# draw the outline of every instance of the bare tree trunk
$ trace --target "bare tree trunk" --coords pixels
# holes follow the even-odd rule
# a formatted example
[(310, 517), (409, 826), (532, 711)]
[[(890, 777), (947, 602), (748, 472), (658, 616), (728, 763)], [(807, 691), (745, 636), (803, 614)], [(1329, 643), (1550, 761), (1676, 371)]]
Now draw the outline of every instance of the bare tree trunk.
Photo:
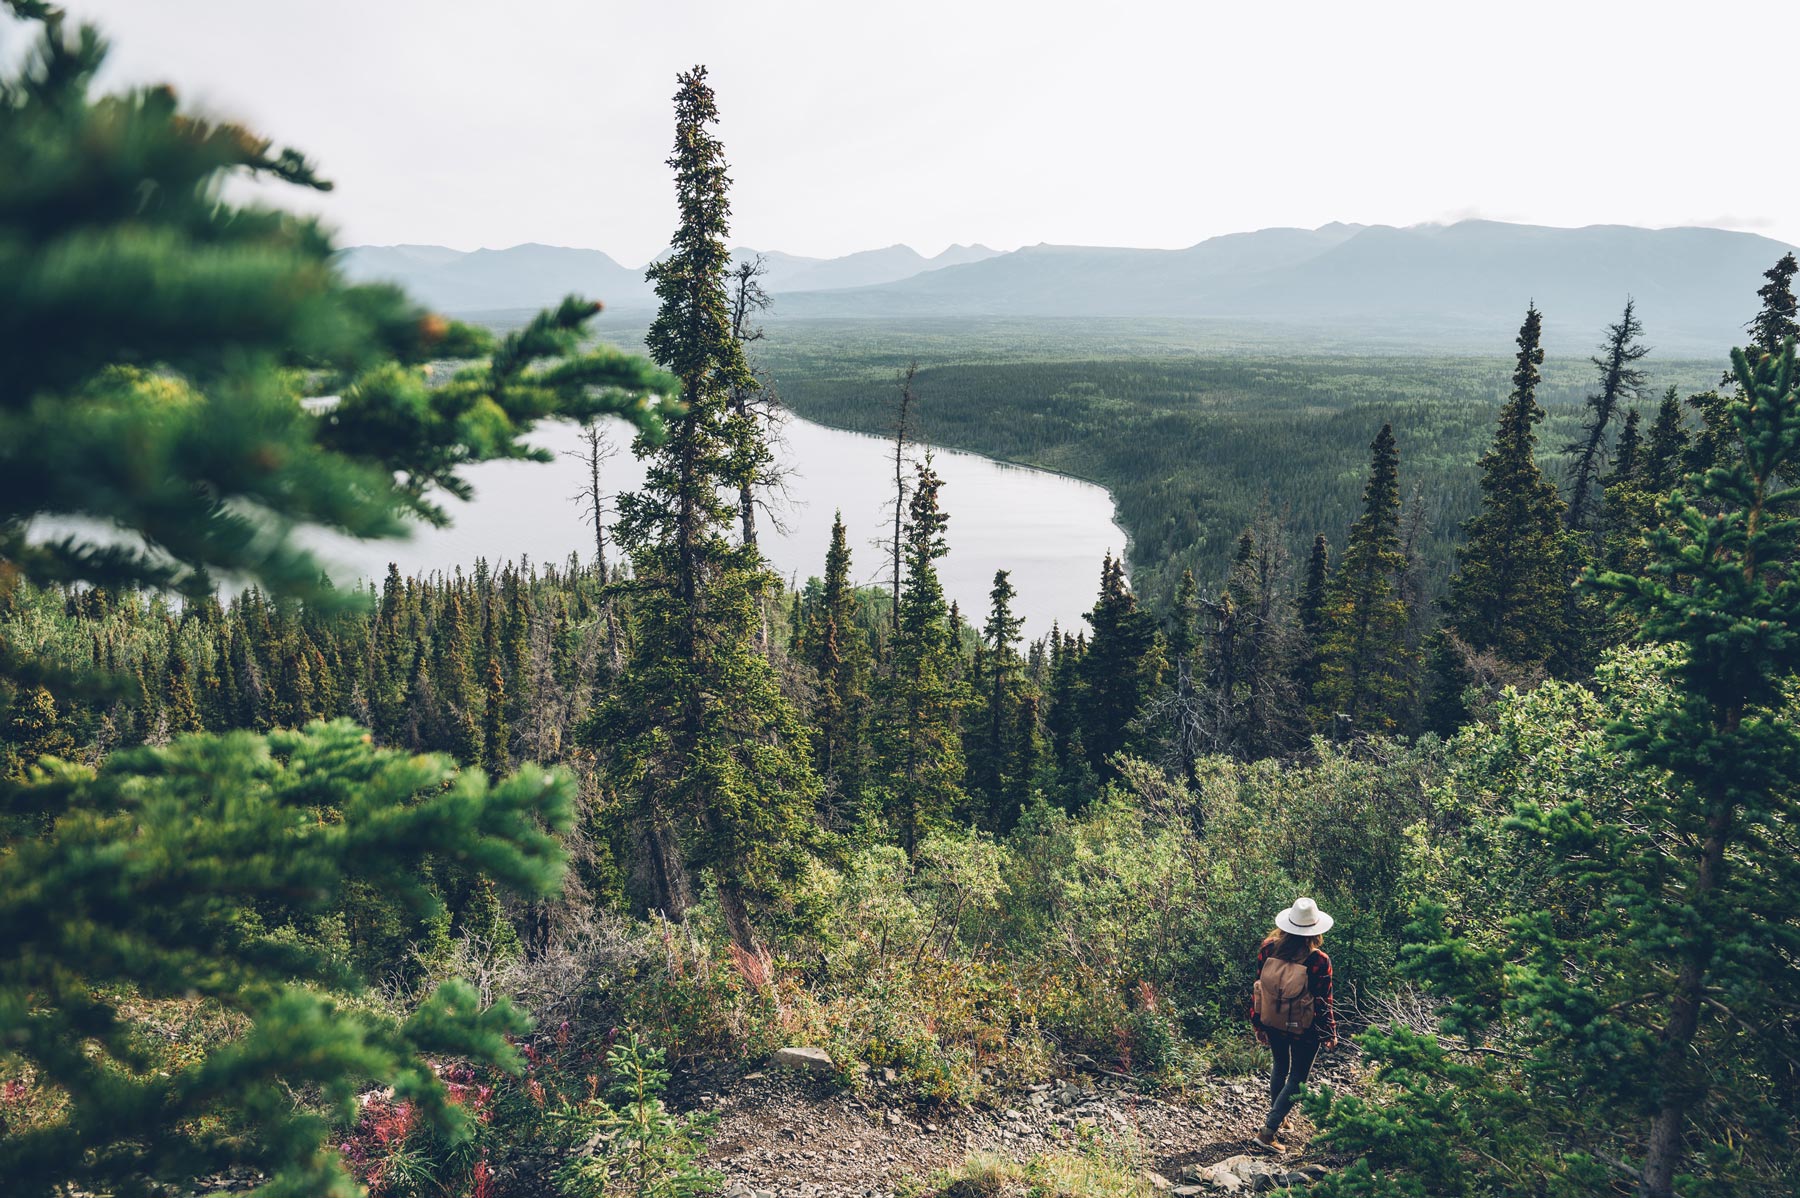
[[(768, 307), (772, 301), (758, 280), (766, 271), (766, 261), (759, 256), (752, 260), (740, 263), (731, 276), (734, 282), (732, 324), (733, 336), (747, 353), (749, 345), (763, 338), (763, 331), (751, 324), (756, 313)], [(740, 482), (738, 502), (742, 540), (746, 546), (755, 547), (757, 543), (755, 488), (759, 479), (747, 474)], [(742, 419), (753, 419), (755, 415), (751, 409), (754, 386), (733, 386), (731, 401), (732, 411)]]
[(891, 631), (896, 637), (899, 632), (899, 602), (902, 579), (902, 541), (907, 492), (904, 470), (904, 457), (909, 431), (908, 419), (914, 399), (913, 383), (918, 367), (915, 359), (902, 373), (897, 413), (894, 425), (894, 469), (895, 491), (893, 529), (891, 545), (892, 596)]
[(616, 454), (616, 449), (610, 444), (597, 426), (590, 424), (583, 429), (584, 450), (565, 451), (565, 455), (580, 461), (587, 469), (587, 479), (581, 490), (571, 497), (581, 505), (582, 512), (591, 517), (596, 549), (595, 561), (597, 573), (602, 583), (609, 579), (605, 529), (606, 495), (602, 486), (602, 464)]

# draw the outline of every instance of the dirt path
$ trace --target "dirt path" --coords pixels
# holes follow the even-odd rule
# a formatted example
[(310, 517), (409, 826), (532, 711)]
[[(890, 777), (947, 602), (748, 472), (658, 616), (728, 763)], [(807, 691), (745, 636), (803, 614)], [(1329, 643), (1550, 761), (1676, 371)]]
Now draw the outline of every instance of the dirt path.
[[(888, 1198), (902, 1185), (961, 1162), (971, 1152), (989, 1152), (1022, 1161), (1042, 1152), (1077, 1145), (1085, 1128), (1138, 1145), (1143, 1167), (1179, 1184), (1183, 1170), (1247, 1152), (1267, 1110), (1266, 1091), (1258, 1078), (1214, 1081), (1200, 1097), (1186, 1102), (1166, 1100), (1123, 1080), (1072, 1071), (1006, 1096), (998, 1110), (963, 1110), (922, 1107), (904, 1098), (900, 1087), (876, 1083), (859, 1095), (803, 1073), (772, 1068), (741, 1074), (722, 1072), (685, 1078), (679, 1106), (714, 1111), (720, 1119), (707, 1164), (725, 1174), (727, 1198), (766, 1193), (779, 1198)], [(1289, 1160), (1301, 1161), (1312, 1127), (1297, 1112), (1288, 1123)], [(1318, 1069), (1314, 1079), (1343, 1087), (1352, 1080), (1352, 1067), (1340, 1056)]]

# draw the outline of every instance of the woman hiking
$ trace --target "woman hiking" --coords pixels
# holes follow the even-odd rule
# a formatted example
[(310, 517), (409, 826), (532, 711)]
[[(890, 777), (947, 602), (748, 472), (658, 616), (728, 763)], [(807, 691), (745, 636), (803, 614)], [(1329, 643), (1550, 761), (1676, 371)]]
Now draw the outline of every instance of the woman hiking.
[(1276, 929), (1262, 942), (1257, 955), (1251, 1017), (1258, 1041), (1271, 1047), (1273, 1060), (1270, 1083), (1271, 1108), (1256, 1142), (1278, 1153), (1287, 1147), (1276, 1137), (1321, 1048), (1334, 1048), (1337, 1042), (1330, 959), (1321, 949), (1323, 937), (1335, 921), (1310, 898), (1301, 897), (1275, 917)]

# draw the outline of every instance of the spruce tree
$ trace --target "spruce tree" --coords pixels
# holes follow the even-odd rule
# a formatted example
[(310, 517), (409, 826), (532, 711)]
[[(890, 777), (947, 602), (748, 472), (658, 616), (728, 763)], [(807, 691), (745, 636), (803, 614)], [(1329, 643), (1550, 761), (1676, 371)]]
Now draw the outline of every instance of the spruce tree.
[(1007, 570), (997, 570), (989, 596), (991, 606), (981, 634), (985, 665), (982, 700), (985, 707), (980, 723), (982, 730), (970, 771), (974, 790), (982, 797), (994, 826), (1010, 826), (1014, 814), (1006, 809), (1007, 775), (1011, 765), (1008, 740), (1015, 730), (1016, 720), (1011, 709), (1015, 702), (1015, 680), (1021, 664), (1016, 649), (1024, 619), (1013, 614), (1012, 602), (1017, 595)]
[(1676, 388), (1671, 384), (1662, 399), (1646, 445), (1643, 471), (1644, 485), (1653, 497), (1665, 495), (1680, 481), (1688, 449), (1689, 438)]
[(633, 559), (636, 638), (630, 665), (595, 729), (608, 743), (612, 784), (631, 801), (635, 824), (650, 853), (655, 906), (680, 919), (688, 869), (711, 872), (731, 936), (747, 952), (759, 947), (753, 918), (804, 865), (818, 783), (808, 759), (809, 738), (779, 687), (771, 663), (757, 649), (763, 595), (776, 584), (755, 546), (731, 541), (734, 510), (721, 496), (735, 493), (760, 431), (734, 414), (732, 388), (753, 383), (732, 325), (727, 285), (728, 177), (723, 148), (711, 129), (719, 114), (703, 66), (681, 74), (675, 100), (676, 136), (672, 158), (680, 217), (668, 254), (648, 270), (661, 306), (645, 340), (653, 358), (677, 378), (682, 411), (669, 425), (666, 440), (639, 437), (633, 451), (647, 464), (643, 489), (621, 498), (618, 538)]
[(171, 645), (165, 662), (164, 673), (164, 708), (168, 733), (177, 734), (200, 731), (202, 724), (186, 658), (176, 646)]
[(1635, 571), (1644, 532), (1653, 518), (1655, 506), (1654, 496), (1646, 486), (1646, 449), (1640, 429), (1642, 413), (1635, 406), (1629, 410), (1617, 444), (1612, 469), (1603, 481), (1600, 566), (1606, 570), (1620, 572)]
[(1644, 328), (1635, 314), (1635, 302), (1628, 299), (1620, 320), (1609, 327), (1599, 355), (1589, 359), (1597, 373), (1598, 390), (1586, 397), (1587, 412), (1581, 437), (1565, 446), (1565, 452), (1573, 456), (1569, 469), (1569, 494), (1565, 515), (1566, 526), (1572, 530), (1587, 530), (1591, 521), (1596, 487), (1606, 465), (1608, 428), (1620, 404), (1631, 405), (1640, 396), (1647, 374), (1636, 365), (1651, 351), (1638, 340)]
[(1291, 663), (1296, 647), (1296, 627), (1288, 596), (1282, 523), (1265, 506), (1255, 528), (1242, 533), (1227, 584), (1217, 600), (1202, 604), (1209, 617), (1204, 639), (1202, 726), (1206, 750), (1253, 760), (1277, 752), (1290, 741), (1298, 718), (1298, 698), (1291, 681)]
[(1080, 660), (1080, 732), (1090, 771), (1103, 782), (1117, 774), (1111, 758), (1134, 744), (1134, 724), (1159, 683), (1163, 667), (1162, 646), (1154, 615), (1140, 604), (1127, 583), (1123, 561), (1108, 553), (1103, 562), (1100, 592), (1094, 606), (1085, 616), (1093, 631)]
[(860, 813), (865, 769), (864, 725), (868, 714), (869, 653), (866, 638), (855, 622), (856, 596), (851, 577), (851, 554), (840, 512), (835, 517), (822, 585), (805, 637), (803, 655), (813, 672), (816, 698), (813, 715), (815, 769), (822, 783), (824, 800), (835, 824), (847, 824)]
[(1800, 271), (1800, 263), (1790, 251), (1764, 274), (1765, 284), (1757, 293), (1762, 303), (1757, 315), (1747, 326), (1751, 347), (1762, 354), (1778, 354), (1785, 343), (1800, 336), (1800, 320), (1796, 319), (1800, 306), (1793, 291), (1793, 280)]
[(507, 690), (497, 627), (501, 620), (495, 610), (496, 601), (489, 597), (487, 617), (484, 623), (482, 720), (479, 762), (491, 774), (500, 774), (508, 769), (510, 758), (510, 736), (507, 713)]
[(1544, 354), (1540, 346), (1541, 315), (1531, 307), (1520, 330), (1512, 391), (1501, 411), (1493, 445), (1480, 461), (1481, 511), (1463, 525), (1463, 541), (1445, 603), (1449, 626), (1465, 647), (1519, 667), (1562, 666), (1569, 656), (1567, 621), (1570, 553), (1562, 528), (1564, 506), (1553, 481), (1545, 477), (1536, 460), (1536, 426), (1546, 414), (1535, 398)]
[(435, 750), (448, 752), (460, 761), (473, 764), (480, 760), (482, 742), (477, 711), (480, 700), (476, 694), (474, 670), (474, 635), (466, 616), (460, 586), (449, 591), (436, 632), (435, 689), (445, 707), (441, 725), (442, 741), (431, 746)]
[(1412, 707), (1415, 659), (1406, 642), (1408, 615), (1401, 597), (1401, 576), (1406, 564), (1400, 541), (1400, 507), (1397, 451), (1391, 426), (1384, 424), (1371, 447), (1371, 469), (1363, 494), (1363, 511), (1352, 527), (1320, 619), (1318, 674), (1313, 700), (1316, 721), (1337, 731), (1392, 732), (1407, 723)]
[(911, 488), (903, 540), (905, 575), (899, 602), (899, 624), (890, 647), (889, 670), (880, 687), (882, 707), (876, 739), (882, 773), (887, 819), (910, 858), (928, 834), (951, 824), (963, 803), (964, 762), (958, 726), (964, 694), (956, 679), (958, 655), (935, 562), (947, 553), (945, 534), (948, 520), (937, 499), (942, 482), (927, 459), (918, 466)]
[(1302, 578), (1296, 611), (1301, 645), (1294, 659), (1294, 680), (1297, 693), (1304, 698), (1312, 695), (1318, 682), (1321, 645), (1331, 577), (1329, 542), (1323, 532), (1315, 535)]

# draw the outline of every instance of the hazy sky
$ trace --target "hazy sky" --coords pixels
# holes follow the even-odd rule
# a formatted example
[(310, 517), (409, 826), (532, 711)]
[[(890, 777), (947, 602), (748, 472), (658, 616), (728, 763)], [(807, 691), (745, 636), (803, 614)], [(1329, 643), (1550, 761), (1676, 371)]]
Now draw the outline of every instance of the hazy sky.
[(320, 205), (348, 243), (426, 242), (469, 248), (533, 241), (601, 248), (634, 266), (664, 246), (674, 219), (667, 158), (675, 72), (700, 61), (711, 67), (734, 184), (734, 243), (823, 257), (903, 241), (926, 253), (973, 240), (1004, 249), (1038, 242), (1179, 247), (1222, 232), (1333, 221), (1403, 224), (1476, 215), (1549, 224), (1721, 224), (1800, 243), (1800, 160), (1793, 143), (1800, 2), (1785, 0), (1343, 3), (922, 0), (305, 0), (67, 0), (73, 14), (98, 21), (116, 44), (113, 81), (173, 81), (191, 100), (309, 153), (339, 188)]

